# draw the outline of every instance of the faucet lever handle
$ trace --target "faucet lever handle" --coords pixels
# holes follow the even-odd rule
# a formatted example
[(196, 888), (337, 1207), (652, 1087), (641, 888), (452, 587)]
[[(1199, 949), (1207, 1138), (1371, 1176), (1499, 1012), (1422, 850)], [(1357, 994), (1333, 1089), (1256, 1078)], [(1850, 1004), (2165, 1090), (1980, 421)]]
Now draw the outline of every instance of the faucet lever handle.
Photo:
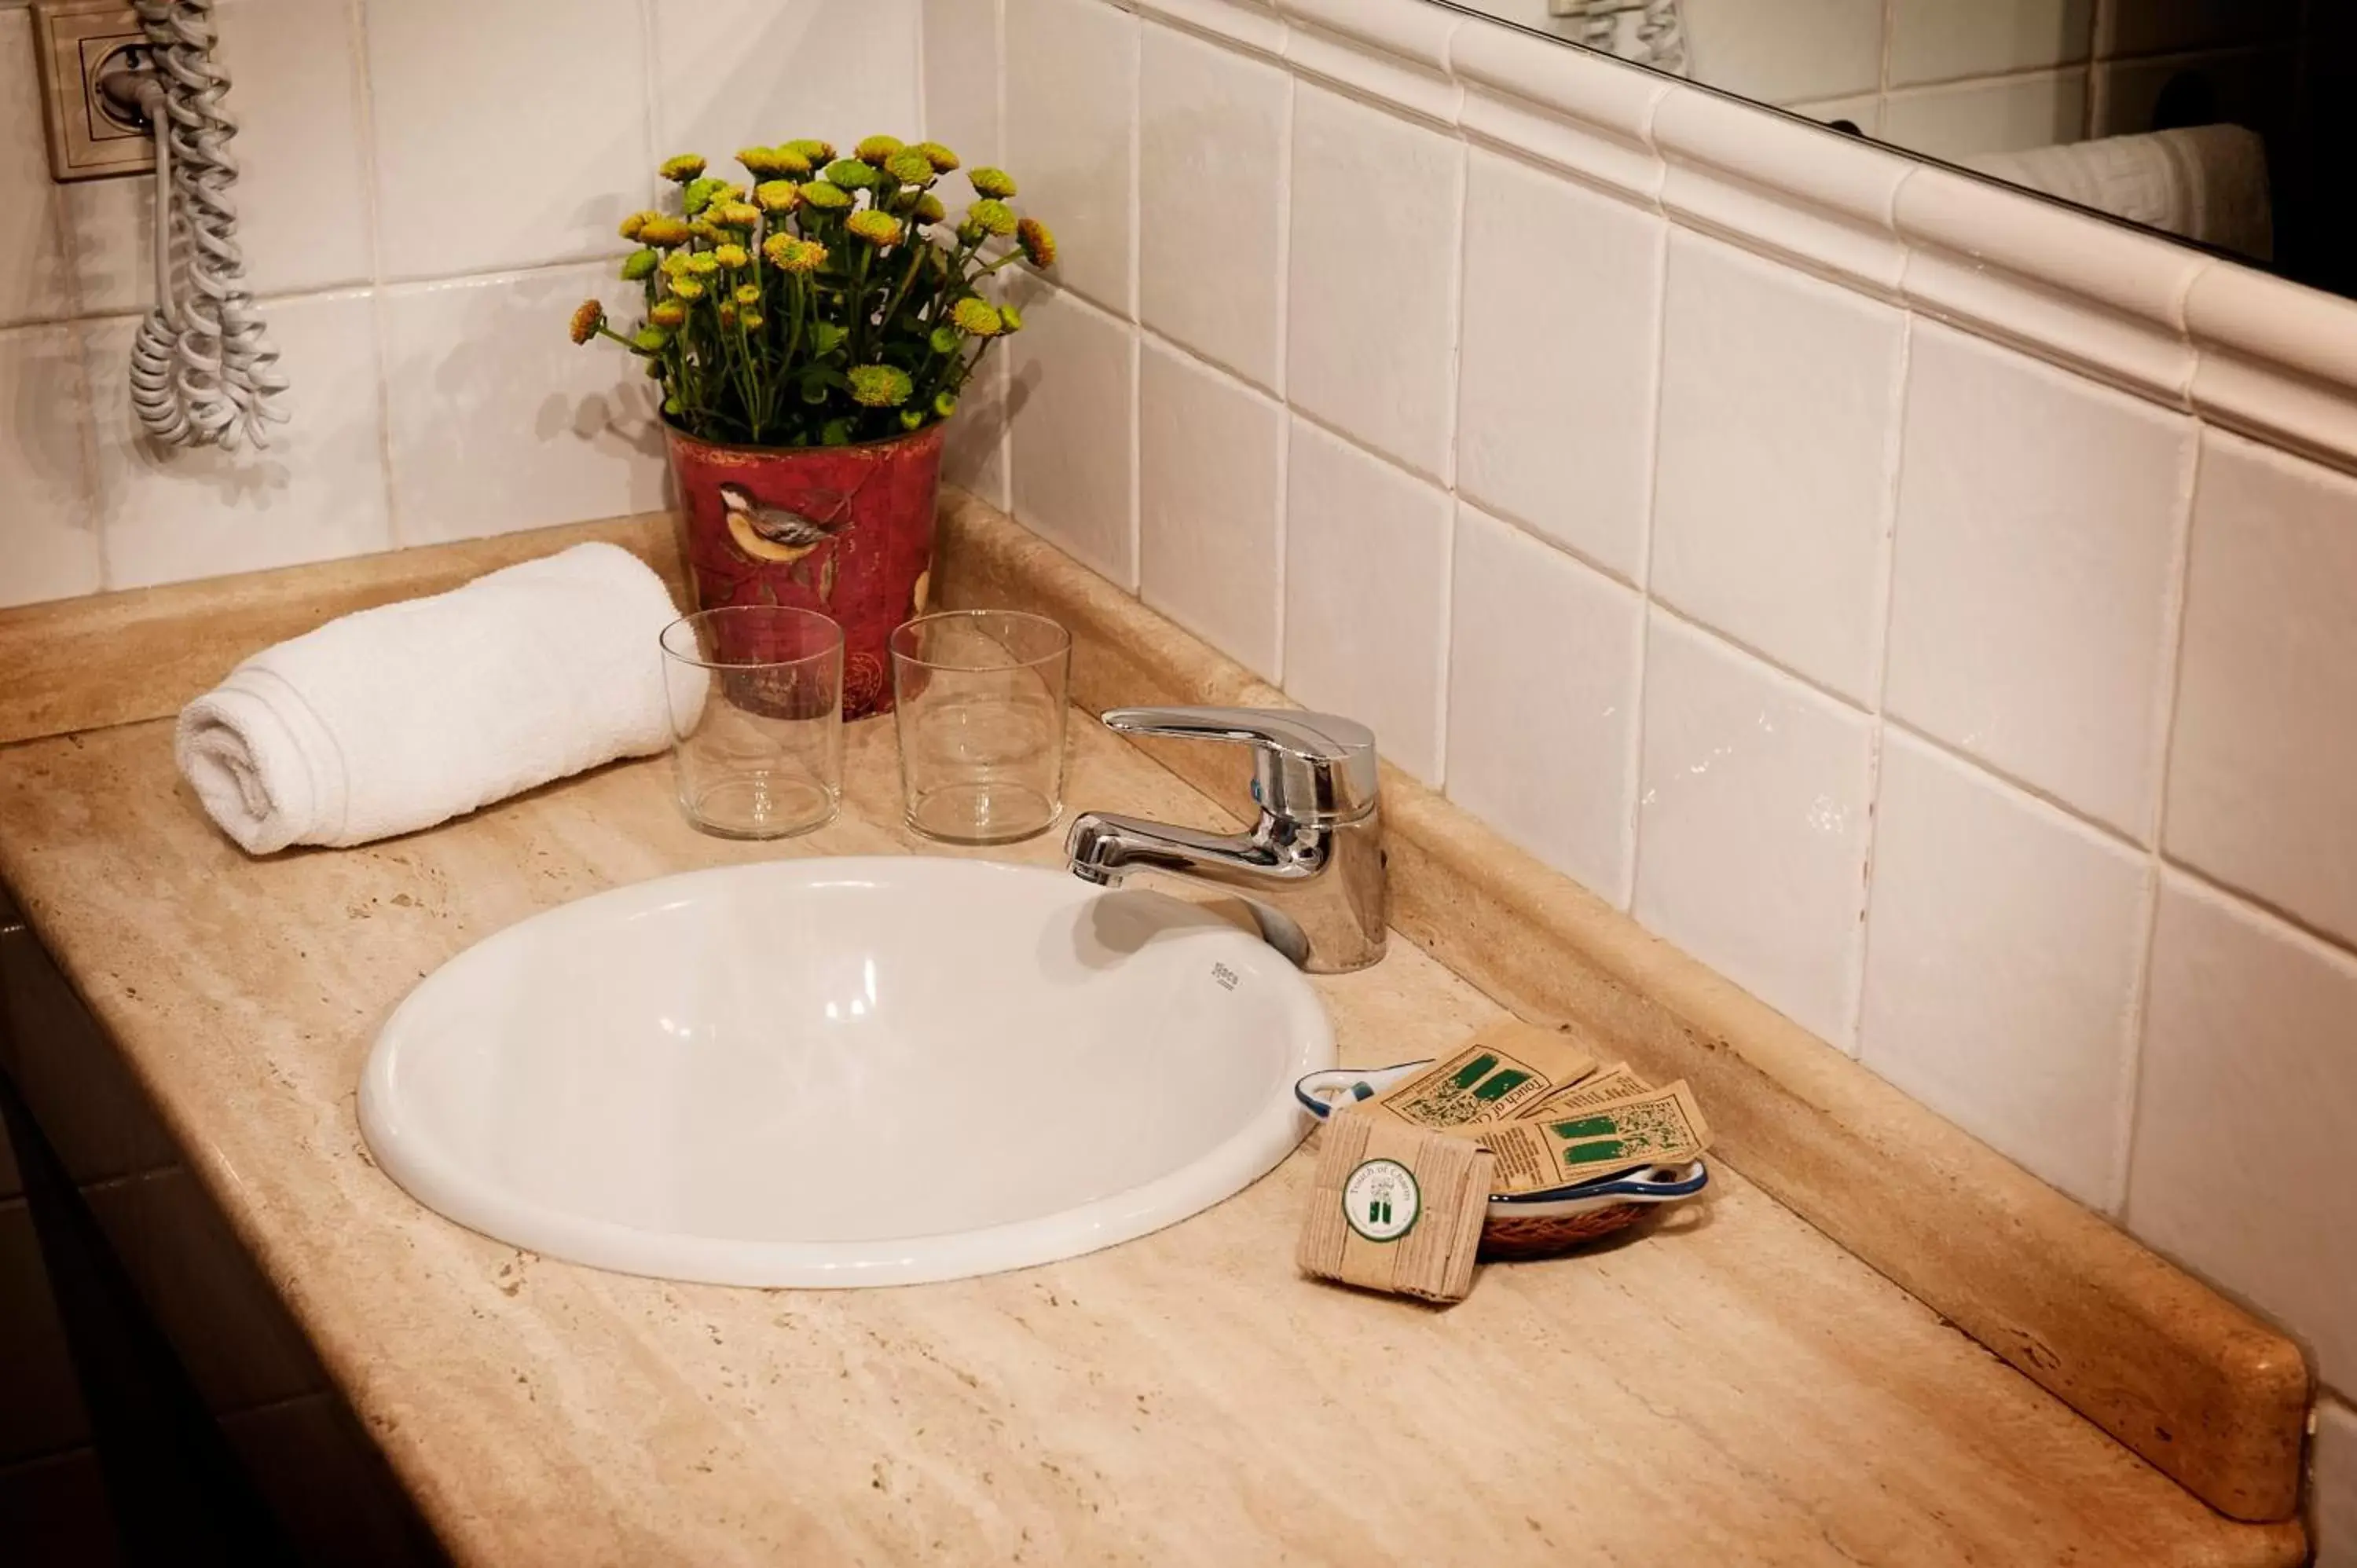
[(1375, 736), (1366, 725), (1339, 715), (1291, 709), (1171, 706), (1106, 710), (1101, 722), (1118, 733), (1145, 736), (1201, 739), (1252, 746), (1255, 755), (1254, 796), (1271, 815), (1298, 822), (1353, 821), (1372, 810), (1377, 802), (1379, 773)]

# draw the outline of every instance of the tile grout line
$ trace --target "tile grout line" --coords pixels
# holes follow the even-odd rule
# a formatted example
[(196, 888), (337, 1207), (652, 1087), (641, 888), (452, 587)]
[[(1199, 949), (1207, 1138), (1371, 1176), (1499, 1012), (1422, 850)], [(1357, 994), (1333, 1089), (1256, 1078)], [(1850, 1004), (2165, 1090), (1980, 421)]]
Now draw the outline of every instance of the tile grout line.
[(1126, 526), (1129, 553), (1127, 593), (1142, 600), (1144, 589), (1142, 404), (1144, 365), (1142, 289), (1143, 208), (1142, 176), (1144, 48), (1144, 21), (1133, 11), (1125, 11), (1130, 59), (1126, 151), (1129, 194), (1127, 215), (1127, 346), (1130, 364), (1128, 409), (1129, 438), (1129, 477)]
[(1890, 636), (1895, 612), (1898, 532), (1907, 455), (1907, 429), (1912, 377), (1915, 318), (1911, 312), (1902, 312), (1896, 383), (1886, 447), (1887, 462), (1875, 650), (1875, 674), (1868, 755), (1867, 814), (1858, 937), (1855, 951), (1850, 1015), (1850, 1055), (1863, 1063), (1865, 1006), (1870, 952), (1876, 865), (1882, 825), (1882, 789), (1889, 728), (1886, 718), (1890, 665)]
[(377, 442), (388, 546), (401, 548), (405, 532), (393, 454), (391, 338), (383, 288), (382, 220), (380, 199), (379, 145), (369, 42), (368, 0), (349, 0), (347, 14), (350, 31), (350, 64), (355, 82), (355, 121), (361, 162), (371, 282), (370, 297), (371, 329), (379, 397)]
[(1298, 79), (1290, 70), (1284, 70), (1285, 102), (1280, 130), (1277, 175), (1276, 291), (1276, 340), (1272, 369), (1275, 381), (1279, 424), (1274, 553), (1275, 581), (1271, 683), (1282, 690), (1288, 667), (1286, 637), (1289, 620), (1292, 445), (1295, 427), (1289, 398), (1289, 360), (1292, 324), (1292, 256), (1293, 185)]
[(1439, 606), (1434, 712), (1436, 753), (1430, 787), (1446, 796), (1450, 771), (1451, 687), (1455, 665), (1456, 574), (1463, 501), (1458, 489), (1461, 434), (1462, 361), (1465, 335), (1466, 283), (1469, 241), (1470, 152), (1462, 136), (1454, 136), (1456, 244), (1450, 252), (1449, 304), (1450, 338), (1444, 385), (1444, 490), (1447, 497), (1444, 549), (1439, 574)]
[(1634, 919), (1643, 846), (1644, 764), (1655, 599), (1652, 585), (1658, 533), (1663, 416), (1666, 400), (1666, 366), (1670, 310), (1672, 244), (1675, 226), (1664, 218), (1656, 239), (1656, 304), (1651, 366), (1653, 379), (1647, 435), (1646, 490), (1636, 587), (1639, 600), (1631, 743), (1626, 762), (1628, 850), (1620, 908)]
[(2115, 1108), (2116, 1168), (2111, 1172), (2105, 1209), (2125, 1227), (2135, 1162), (2147, 1032), (2149, 1025), (2159, 910), (2166, 863), (2162, 848), (2171, 768), (2171, 754), (2186, 650), (2185, 628), (2195, 510), (2208, 451), (2197, 424), (2192, 430), (2172, 532), (2169, 585), (2164, 604), (2164, 645), (2169, 652), (2153, 694), (2155, 711), (2147, 743), (2154, 780), (2147, 830), (2144, 905), (2129, 1008), (2125, 1023), (2126, 1068), (2120, 1105)]

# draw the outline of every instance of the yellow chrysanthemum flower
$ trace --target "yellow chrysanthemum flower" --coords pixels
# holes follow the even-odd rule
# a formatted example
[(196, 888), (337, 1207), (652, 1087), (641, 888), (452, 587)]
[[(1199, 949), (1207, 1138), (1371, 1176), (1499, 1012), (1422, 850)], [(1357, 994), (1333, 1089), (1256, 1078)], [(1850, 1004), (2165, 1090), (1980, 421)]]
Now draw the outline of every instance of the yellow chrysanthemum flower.
[(756, 285), (748, 283), (737, 286), (733, 296), (739, 306), (755, 306), (761, 300), (761, 289)]
[(655, 209), (645, 209), (626, 217), (619, 225), (619, 231), (621, 237), (627, 240), (638, 240), (641, 238), (643, 230), (648, 223), (658, 220), (662, 215)]
[(691, 301), (703, 299), (706, 293), (705, 285), (694, 276), (681, 276), (673, 279), (671, 285), (672, 293), (676, 298)]
[(720, 271), (721, 263), (715, 252), (706, 252), (690, 254), (685, 267), (689, 274), (699, 276), (711, 276)]
[(1057, 257), (1057, 244), (1052, 231), (1038, 219), (1027, 217), (1021, 220), (1017, 228), (1017, 243), (1031, 264), (1042, 270), (1054, 266)]
[(894, 155), (903, 150), (904, 145), (898, 137), (878, 134), (863, 139), (855, 149), (856, 158), (880, 168)]
[(755, 147), (745, 148), (737, 154), (737, 160), (758, 179), (807, 176), (811, 167), (809, 160), (789, 146)]
[(699, 155), (683, 154), (666, 159), (660, 167), (662, 177), (683, 185), (704, 174), (707, 166), (705, 158)]
[(903, 185), (919, 186), (929, 184), (936, 176), (932, 164), (920, 151), (905, 148), (890, 156), (883, 165), (886, 173)]
[(709, 255), (717, 267), (733, 272), (744, 269), (751, 263), (751, 254), (744, 246), (735, 243), (728, 243), (718, 246)]
[(688, 316), (686, 305), (677, 298), (666, 298), (656, 303), (649, 311), (649, 321), (659, 327), (675, 328), (684, 324)]
[(760, 209), (748, 202), (739, 200), (717, 204), (710, 211), (711, 221), (724, 229), (737, 231), (748, 231), (758, 226), (760, 220)]
[(805, 274), (815, 271), (824, 263), (828, 254), (826, 247), (818, 242), (781, 233), (770, 236), (763, 244), (763, 252), (766, 258), (781, 271), (792, 274)]
[(899, 219), (884, 211), (869, 209), (856, 213), (847, 220), (846, 228), (851, 234), (880, 249), (898, 243), (904, 232), (904, 226)]
[(832, 143), (817, 139), (799, 139), (784, 144), (785, 147), (804, 158), (813, 168), (834, 160), (836, 152)]
[(1018, 220), (1013, 209), (1001, 200), (985, 198), (972, 204), (967, 210), (967, 220), (985, 233), (996, 236), (1005, 236), (1017, 232)]
[(766, 324), (766, 317), (757, 310), (748, 309), (742, 314), (741, 324), (747, 331), (759, 331)]
[(735, 327), (739, 321), (739, 313), (736, 305), (730, 301), (724, 301), (718, 305), (716, 314), (721, 324), (725, 327)]
[(856, 159), (840, 159), (830, 163), (820, 172), (822, 179), (847, 191), (871, 188), (878, 182), (876, 171), (863, 161)]
[(929, 191), (920, 195), (913, 209), (913, 214), (918, 222), (927, 224), (941, 222), (946, 216), (946, 208), (937, 195)]
[(642, 227), (638, 237), (645, 244), (662, 249), (673, 249), (687, 242), (693, 234), (688, 224), (679, 219), (667, 216), (658, 216), (648, 220)]
[(913, 392), (913, 383), (907, 372), (890, 365), (863, 365), (851, 368), (846, 377), (853, 400), (864, 406), (877, 408), (897, 408), (907, 403)]
[(805, 206), (823, 212), (838, 212), (852, 207), (853, 199), (849, 192), (832, 183), (817, 179), (802, 187), (802, 201)]
[(976, 296), (970, 295), (958, 301), (952, 310), (951, 320), (960, 330), (973, 337), (994, 338), (1004, 332), (1005, 325), (997, 307)]
[(948, 173), (959, 167), (961, 161), (954, 152), (940, 143), (928, 140), (913, 145), (913, 150), (925, 156), (936, 173)]
[(801, 203), (801, 188), (790, 179), (779, 178), (766, 181), (756, 188), (754, 194), (756, 203), (763, 211), (772, 214), (791, 212)]
[(577, 346), (586, 344), (605, 328), (607, 319), (603, 306), (598, 300), (591, 299), (583, 302), (572, 314), (569, 325), (569, 335), (572, 342)]
[(970, 176), (970, 181), (977, 195), (984, 198), (1004, 200), (1014, 197), (1017, 192), (1017, 185), (1013, 178), (1003, 170), (994, 167), (985, 166), (974, 169)]
[(703, 213), (726, 187), (726, 181), (708, 177), (690, 180), (683, 186), (682, 199), (683, 214), (692, 219)]

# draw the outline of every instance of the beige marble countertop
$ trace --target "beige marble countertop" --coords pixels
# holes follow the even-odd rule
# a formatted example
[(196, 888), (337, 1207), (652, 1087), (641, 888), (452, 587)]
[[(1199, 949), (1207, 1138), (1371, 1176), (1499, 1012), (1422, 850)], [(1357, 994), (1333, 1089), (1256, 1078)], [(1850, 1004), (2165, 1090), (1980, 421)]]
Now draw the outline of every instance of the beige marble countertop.
[[(411, 986), (463, 947), (538, 909), (611, 886), (696, 866), (778, 856), (905, 852), (888, 725), (855, 728), (844, 817), (787, 845), (733, 845), (690, 832), (671, 807), (662, 763), (619, 766), (535, 792), (438, 830), (372, 847), (248, 860), (210, 828), (170, 768), (168, 725), (145, 724), (0, 749), (0, 876), (66, 967), (455, 1559), (479, 1564), (1138, 1563), (2226, 1564), (2283, 1562), (2285, 1534), (2231, 1525), (1724, 1167), (1710, 1199), (1633, 1240), (1562, 1261), (1486, 1268), (1470, 1299), (1446, 1312), (1302, 1281), (1290, 1262), (1309, 1161), (1300, 1154), (1243, 1195), (1165, 1232), (1063, 1264), (950, 1284), (834, 1294), (694, 1287), (602, 1273), (519, 1253), (419, 1208), (370, 1164), (354, 1122), (354, 1084), (376, 1027)], [(1351, 1064), (1432, 1053), (1497, 1014), (1494, 1003), (1399, 940), (1376, 970), (1318, 982)], [(1077, 802), (1211, 824), (1218, 811), (1156, 764), (1078, 721), (1069, 795)], [(1010, 857), (1053, 859), (1052, 835)]]

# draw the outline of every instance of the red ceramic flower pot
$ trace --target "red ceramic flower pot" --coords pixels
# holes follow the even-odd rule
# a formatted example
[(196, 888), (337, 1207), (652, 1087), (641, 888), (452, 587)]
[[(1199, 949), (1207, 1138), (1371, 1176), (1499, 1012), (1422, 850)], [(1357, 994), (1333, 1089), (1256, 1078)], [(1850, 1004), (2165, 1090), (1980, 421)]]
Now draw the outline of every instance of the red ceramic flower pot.
[(938, 423), (916, 433), (877, 443), (840, 447), (770, 448), (719, 445), (668, 429), (669, 454), (683, 508), (685, 553), (699, 608), (771, 604), (817, 610), (840, 623), (845, 635), (844, 709), (846, 719), (889, 712), (892, 703), (887, 641), (893, 628), (927, 608), (944, 428)]

